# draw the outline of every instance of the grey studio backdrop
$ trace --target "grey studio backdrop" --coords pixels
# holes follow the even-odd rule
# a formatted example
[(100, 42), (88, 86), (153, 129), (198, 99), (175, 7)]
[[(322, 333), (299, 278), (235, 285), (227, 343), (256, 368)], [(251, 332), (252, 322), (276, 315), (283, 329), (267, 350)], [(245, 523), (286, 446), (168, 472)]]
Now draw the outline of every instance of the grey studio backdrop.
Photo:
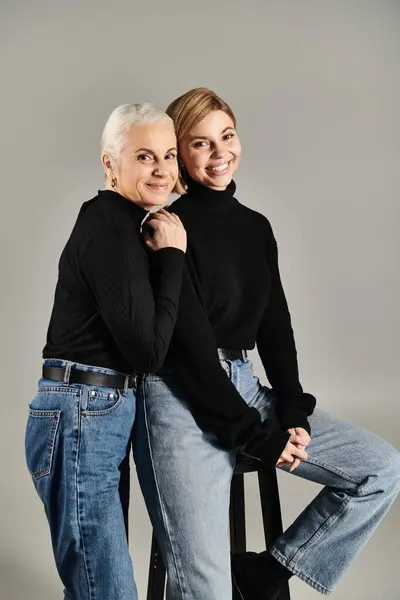
[[(78, 2), (1, 0), (0, 24), (1, 102), (1, 300), (2, 474), (0, 570), (0, 600), (52, 600), (62, 596), (52, 557), (49, 534), (43, 511), (25, 467), (23, 442), (28, 403), (35, 392), (56, 280), (58, 259), (82, 203), (94, 195), (103, 182), (99, 153), (100, 132), (109, 113), (117, 104), (150, 100), (164, 107), (177, 95), (198, 85), (210, 87), (231, 103), (236, 114), (243, 147), (243, 161), (237, 179), (239, 200), (270, 217), (279, 242), (281, 268), (297, 339), (302, 383), (318, 397), (319, 406), (368, 427), (399, 447), (399, 361), (400, 153), (399, 120), (400, 92), (400, 3), (395, 1), (308, 0), (167, 2), (99, 1)], [(342, 600), (398, 599), (399, 503), (397, 503), (333, 595)], [(141, 599), (145, 598), (151, 529), (134, 473), (130, 519), (132, 555)], [(318, 490), (317, 486), (283, 474), (279, 476), (285, 524), (289, 524)], [(250, 549), (262, 550), (263, 541), (256, 481), (251, 475), (247, 481), (248, 537)], [(310, 600), (319, 595), (300, 581), (292, 581), (293, 599)], [(255, 355), (257, 371), (263, 373)]]

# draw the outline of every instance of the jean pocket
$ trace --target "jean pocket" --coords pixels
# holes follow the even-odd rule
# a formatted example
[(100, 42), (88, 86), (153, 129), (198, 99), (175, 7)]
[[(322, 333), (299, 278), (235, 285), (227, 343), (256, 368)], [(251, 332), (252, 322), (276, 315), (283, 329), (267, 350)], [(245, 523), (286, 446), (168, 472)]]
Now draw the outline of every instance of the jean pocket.
[(86, 408), (82, 413), (86, 416), (104, 416), (114, 411), (122, 403), (123, 395), (120, 390), (114, 388), (96, 387), (91, 386), (91, 387), (86, 386), (82, 394), (87, 395)]
[(25, 448), (27, 467), (34, 480), (49, 475), (52, 469), (53, 457), (57, 436), (61, 414), (61, 410), (35, 410), (30, 407), (25, 439)]

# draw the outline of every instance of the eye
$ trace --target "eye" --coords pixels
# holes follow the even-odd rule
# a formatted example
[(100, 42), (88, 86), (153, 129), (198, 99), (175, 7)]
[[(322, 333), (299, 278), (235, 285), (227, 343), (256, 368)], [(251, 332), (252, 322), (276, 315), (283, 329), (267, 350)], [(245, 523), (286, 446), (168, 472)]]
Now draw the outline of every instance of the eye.
[(174, 153), (169, 153), (164, 157), (168, 160), (175, 160), (177, 159), (177, 155)]
[(200, 140), (198, 141), (193, 143), (193, 147), (196, 148), (204, 148), (209, 146), (209, 142), (204, 140)]
[(150, 155), (146, 154), (141, 154), (137, 156), (137, 159), (142, 162), (147, 162), (153, 159), (152, 158)]
[(235, 137), (235, 133), (231, 132), (229, 133), (228, 133), (223, 136), (223, 140), (226, 141), (228, 141), (234, 137)]

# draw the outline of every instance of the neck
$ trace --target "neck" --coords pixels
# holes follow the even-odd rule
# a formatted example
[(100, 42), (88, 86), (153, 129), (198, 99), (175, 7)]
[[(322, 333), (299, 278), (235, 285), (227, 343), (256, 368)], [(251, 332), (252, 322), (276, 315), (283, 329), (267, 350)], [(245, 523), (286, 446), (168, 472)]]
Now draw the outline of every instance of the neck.
[(113, 187), (109, 181), (107, 181), (105, 185), (105, 189), (109, 191), (114, 192), (118, 194), (137, 206), (146, 211), (150, 211), (153, 207), (153, 205), (149, 205), (145, 203), (141, 200), (137, 200), (132, 198), (128, 196), (118, 189), (118, 186)]
[(139, 203), (134, 201), (122, 194), (115, 188), (105, 185), (104, 190), (99, 190), (99, 195), (104, 195), (104, 197), (109, 199), (110, 201), (118, 203), (123, 206), (137, 219), (139, 218), (141, 221), (145, 218), (148, 213), (149, 209)]
[(212, 188), (204, 185), (193, 179), (189, 176), (185, 174), (185, 180), (187, 184), (187, 194), (201, 204), (203, 208), (216, 212), (223, 212), (229, 210), (235, 206), (237, 202), (233, 195), (236, 189), (236, 186), (233, 180), (230, 183), (225, 189), (219, 188)]

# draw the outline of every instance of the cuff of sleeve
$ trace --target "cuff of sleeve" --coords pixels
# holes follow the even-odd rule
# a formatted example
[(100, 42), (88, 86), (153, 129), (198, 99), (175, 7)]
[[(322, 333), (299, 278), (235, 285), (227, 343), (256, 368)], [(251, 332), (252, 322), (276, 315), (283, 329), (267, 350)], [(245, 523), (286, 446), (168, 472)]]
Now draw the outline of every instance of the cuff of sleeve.
[(185, 253), (181, 250), (177, 248), (173, 247), (165, 247), (153, 252), (149, 252), (150, 260), (151, 262), (160, 266), (166, 263), (184, 264), (185, 257)]
[(277, 404), (277, 413), (282, 429), (286, 430), (290, 428), (301, 427), (305, 429), (310, 433), (310, 426), (307, 418), (313, 413), (316, 405), (316, 399), (311, 393), (303, 393), (292, 402), (289, 401)]
[(305, 410), (293, 407), (295, 408), (289, 408), (282, 413), (279, 417), (279, 419), (282, 429), (287, 430), (291, 428), (299, 427), (304, 428), (310, 435), (311, 431), (310, 426), (307, 416), (307, 412)]
[(267, 434), (262, 438), (260, 437), (244, 449), (246, 453), (254, 457), (261, 459), (266, 466), (271, 467), (275, 467), (277, 462), (291, 436), (286, 432), (278, 429), (273, 431), (268, 436)]

